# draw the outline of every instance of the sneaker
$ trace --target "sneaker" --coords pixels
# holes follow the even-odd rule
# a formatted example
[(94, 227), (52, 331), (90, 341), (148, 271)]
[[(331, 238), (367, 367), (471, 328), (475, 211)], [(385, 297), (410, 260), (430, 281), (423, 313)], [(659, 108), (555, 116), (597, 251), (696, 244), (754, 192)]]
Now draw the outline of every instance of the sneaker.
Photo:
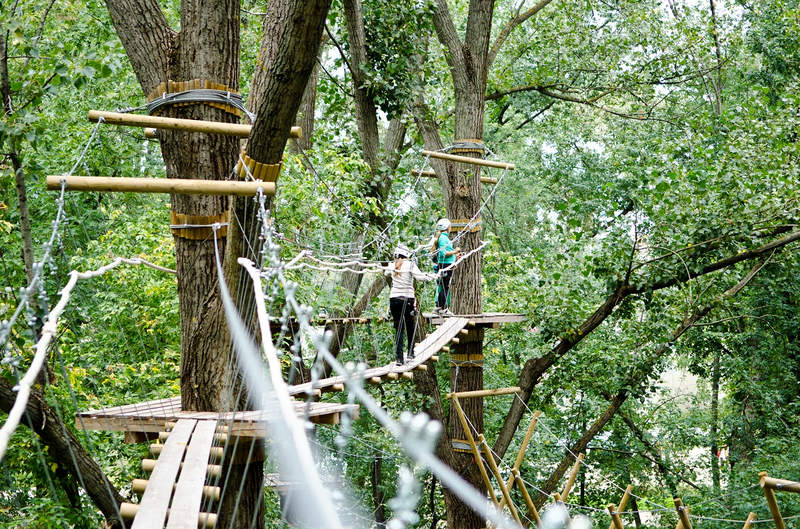
[(447, 308), (446, 308), (442, 310), (438, 313), (443, 317), (450, 316), (454, 316), (454, 313), (452, 312)]
[(409, 361), (414, 359), (414, 354), (415, 353), (411, 352), (406, 355), (406, 361)]
[(396, 362), (396, 363), (397, 366), (401, 366), (405, 363), (400, 359), (399, 358)]

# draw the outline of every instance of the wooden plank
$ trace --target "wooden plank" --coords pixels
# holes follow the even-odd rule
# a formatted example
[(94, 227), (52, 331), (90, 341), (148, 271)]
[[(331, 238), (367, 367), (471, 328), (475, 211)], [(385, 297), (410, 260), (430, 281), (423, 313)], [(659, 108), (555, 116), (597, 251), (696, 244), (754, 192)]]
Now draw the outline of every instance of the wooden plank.
[[(411, 173), (417, 175), (429, 178), (437, 178), (435, 171), (429, 170), (412, 170)], [(493, 177), (481, 176), (479, 181), (482, 183), (491, 184), (493, 185), (498, 183), (498, 179)]]
[(150, 529), (154, 527), (163, 527), (165, 521), (174, 483), (179, 470), (185, 449), (196, 423), (194, 419), (179, 420), (165, 446), (150, 477), (148, 486), (144, 493), (131, 529)]
[(274, 195), (276, 187), (275, 182), (269, 182), (213, 180), (163, 178), (87, 176), (50, 175), (46, 177), (47, 190), (60, 190), (63, 180), (66, 185), (66, 190), (73, 191), (160, 193), (199, 195), (256, 196), (260, 188), (265, 195)]
[(200, 421), (195, 426), (184, 460), (184, 465), (180, 475), (170, 509), (170, 516), (166, 529), (195, 529), (198, 524), (204, 485), (206, 477), (206, 466), (209, 461), (209, 450), (211, 449), (217, 424), (216, 420)]
[(478, 390), (453, 393), (449, 393), (445, 396), (450, 400), (454, 397), (463, 398), (475, 398), (493, 396), (498, 396), (518, 393), (521, 389), (518, 387), (510, 387), (506, 388), (502, 388)]
[[(527, 320), (527, 315), (519, 313), (505, 313), (489, 312), (489, 313), (456, 315), (460, 317), (468, 318), (468, 325), (472, 327), (497, 328), (500, 324), (511, 323), (518, 323)], [(424, 313), (423, 317), (434, 325), (440, 325), (453, 318), (451, 317), (443, 317), (434, 313)]]

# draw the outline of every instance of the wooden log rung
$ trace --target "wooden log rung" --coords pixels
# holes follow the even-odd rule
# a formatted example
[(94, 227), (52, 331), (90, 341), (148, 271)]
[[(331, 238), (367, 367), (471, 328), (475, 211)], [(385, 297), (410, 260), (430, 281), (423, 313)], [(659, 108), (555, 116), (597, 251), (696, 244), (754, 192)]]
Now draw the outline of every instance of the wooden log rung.
[[(217, 478), (221, 477), (222, 469), (220, 465), (214, 464), (210, 464), (206, 466), (206, 474), (208, 477)], [(153, 471), (157, 462), (155, 459), (146, 458), (142, 460), (141, 468), (143, 472), (149, 473)], [(181, 468), (183, 467), (183, 463), (181, 463)]]
[[(416, 170), (412, 170), (412, 174), (417, 175), (428, 178), (437, 178), (435, 171), (429, 170), (418, 170), (414, 169)], [(493, 177), (481, 176), (479, 182), (492, 185), (497, 184), (498, 179)]]
[(515, 169), (515, 165), (511, 163), (495, 161), (456, 155), (435, 151), (421, 150), (422, 155), (453, 162), (457, 162), (489, 167), (513, 170)]
[[(216, 526), (217, 516), (215, 513), (200, 512), (199, 515), (198, 526), (197, 524), (198, 529), (211, 529)], [(124, 502), (120, 506), (120, 513), (123, 519), (130, 521), (130, 520), (134, 520), (139, 511), (140, 505)], [(166, 516), (168, 521), (170, 511), (168, 508)]]
[[(209, 454), (211, 458), (218, 460), (222, 459), (224, 452), (224, 448), (219, 446), (212, 446), (209, 451)], [(165, 445), (163, 444), (150, 444), (150, 451), (151, 455), (158, 457), (162, 452)]]
[(445, 397), (449, 399), (456, 398), (479, 398), (491, 396), (507, 395), (517, 393), (520, 391), (520, 387), (510, 387), (506, 388), (502, 388), (478, 390), (461, 392), (449, 393)]
[(274, 182), (185, 179), (132, 177), (75, 176), (59, 175), (47, 175), (46, 180), (47, 190), (60, 190), (63, 180), (68, 191), (159, 193), (199, 195), (256, 196), (260, 188), (265, 195), (274, 195), (276, 187)]
[[(88, 116), (89, 121), (96, 122), (102, 118), (105, 123), (114, 125), (131, 126), (143, 128), (148, 127), (164, 130), (175, 130), (232, 136), (243, 138), (249, 137), (252, 127), (248, 124), (239, 124), (199, 120), (186, 119), (113, 112), (94, 110), (90, 110)], [(302, 135), (302, 129), (298, 127), (291, 127), (289, 137), (299, 139)]]
[[(221, 492), (221, 487), (208, 485), (203, 485), (203, 496), (208, 499), (211, 499), (215, 501), (219, 500)], [(132, 482), (132, 492), (139, 494), (143, 494), (150, 480), (142, 479), (134, 479)], [(173, 492), (177, 486), (177, 482), (173, 487)]]

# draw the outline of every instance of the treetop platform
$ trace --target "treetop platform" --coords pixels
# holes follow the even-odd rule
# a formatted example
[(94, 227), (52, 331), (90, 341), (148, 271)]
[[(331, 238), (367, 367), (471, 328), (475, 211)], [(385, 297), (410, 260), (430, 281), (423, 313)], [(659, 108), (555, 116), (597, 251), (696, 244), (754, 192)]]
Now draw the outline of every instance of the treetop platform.
[(517, 313), (511, 313), (489, 312), (478, 314), (462, 314), (444, 317), (435, 313), (423, 313), (423, 317), (432, 325), (442, 325), (449, 319), (455, 317), (467, 319), (467, 327), (498, 328), (500, 324), (511, 323), (518, 323), (527, 320), (527, 314)]

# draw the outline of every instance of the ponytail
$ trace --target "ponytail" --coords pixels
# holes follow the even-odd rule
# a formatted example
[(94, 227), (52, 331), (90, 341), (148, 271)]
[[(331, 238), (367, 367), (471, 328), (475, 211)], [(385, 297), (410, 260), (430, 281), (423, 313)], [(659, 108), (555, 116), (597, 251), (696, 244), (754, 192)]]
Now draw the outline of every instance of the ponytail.
[(395, 259), (395, 270), (393, 274), (393, 277), (399, 277), (400, 273), (399, 271), (403, 265), (402, 258), (399, 257)]

